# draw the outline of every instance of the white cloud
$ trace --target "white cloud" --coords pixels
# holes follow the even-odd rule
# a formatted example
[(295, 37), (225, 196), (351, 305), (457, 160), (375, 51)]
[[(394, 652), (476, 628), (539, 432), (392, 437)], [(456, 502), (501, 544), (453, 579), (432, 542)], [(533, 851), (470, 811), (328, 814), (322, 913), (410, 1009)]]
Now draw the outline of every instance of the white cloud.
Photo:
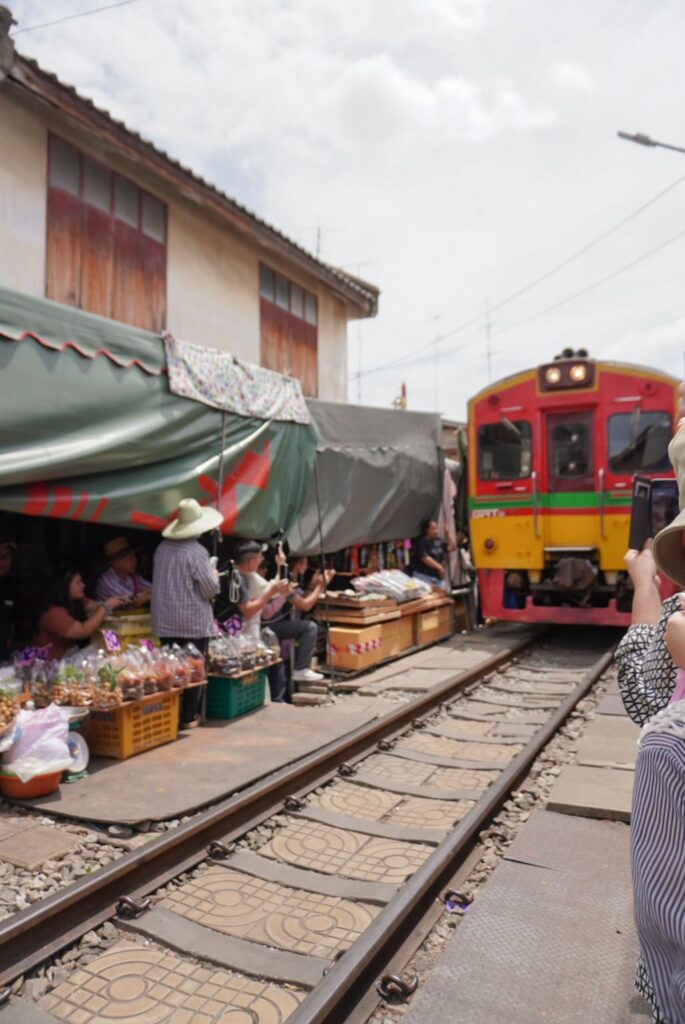
[[(443, 333), (482, 313), (487, 296), (493, 306), (622, 218), (685, 170), (681, 157), (618, 143), (615, 130), (626, 126), (680, 143), (685, 70), (680, 46), (682, 1), (555, 5), (538, 0), (284, 0), (139, 0), (141, 2), (16, 38), (20, 49), (291, 235), (311, 248), (321, 224), (324, 258), (367, 276), (382, 287), (380, 316), (361, 325), (363, 365), (368, 368), (417, 350), (433, 337), (438, 313)], [(499, 330), (562, 299), (655, 246), (685, 223), (684, 185), (592, 252), (494, 315), (494, 377), (548, 358), (566, 344), (651, 362), (680, 373), (675, 334), (661, 343), (649, 333), (680, 322), (685, 245), (673, 247), (612, 282), (514, 331)], [(462, 415), (466, 396), (487, 381), (483, 321), (446, 343), (439, 367), (439, 405), (453, 416)], [(363, 378), (362, 399), (388, 405), (405, 378), (413, 408), (434, 404), (434, 371), (429, 348), (423, 362)], [(12, 0), (21, 27), (87, 6), (84, 0)], [(357, 367), (357, 326), (350, 331), (350, 369)]]
[(596, 88), (594, 79), (585, 67), (570, 61), (556, 61), (550, 65), (549, 72), (550, 79), (553, 85), (562, 89), (566, 89), (580, 93), (590, 94), (594, 92)]

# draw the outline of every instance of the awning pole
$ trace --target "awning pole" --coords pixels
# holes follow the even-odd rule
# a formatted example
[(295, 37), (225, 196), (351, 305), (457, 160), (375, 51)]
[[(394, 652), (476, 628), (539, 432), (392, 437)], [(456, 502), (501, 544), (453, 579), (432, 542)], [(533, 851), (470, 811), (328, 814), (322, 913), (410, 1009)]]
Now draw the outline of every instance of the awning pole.
[[(325, 554), (323, 529), (320, 496), (317, 458), (315, 458), (314, 465), (314, 477), (318, 523), (320, 550), (319, 554), (320, 562), (320, 571), (324, 580), (325, 587), (324, 594), (324, 606), (326, 633), (326, 660), (329, 661), (330, 641), (330, 617), (328, 601), (327, 586), (325, 583)], [(335, 672), (333, 662), (331, 657), (329, 664), (331, 684), (335, 683)]]
[[(224, 473), (224, 465), (226, 442), (226, 423), (227, 413), (223, 409), (222, 414), (221, 447), (219, 460), (217, 493), (216, 502), (217, 510), (220, 510)], [(214, 555), (218, 555), (219, 537), (218, 530), (214, 535)]]

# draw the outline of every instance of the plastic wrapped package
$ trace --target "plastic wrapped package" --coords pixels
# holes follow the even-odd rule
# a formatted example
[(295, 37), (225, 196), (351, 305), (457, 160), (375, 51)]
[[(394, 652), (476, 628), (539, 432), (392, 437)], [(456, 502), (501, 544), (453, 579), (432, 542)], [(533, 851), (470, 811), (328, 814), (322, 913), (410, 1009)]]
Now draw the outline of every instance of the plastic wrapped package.
[(60, 772), (67, 769), (72, 764), (68, 744), (68, 714), (54, 703), (48, 706), (39, 710), (22, 710), (17, 717), (18, 737), (10, 749), (3, 754), (3, 769), (15, 775), (25, 784), (38, 775)]

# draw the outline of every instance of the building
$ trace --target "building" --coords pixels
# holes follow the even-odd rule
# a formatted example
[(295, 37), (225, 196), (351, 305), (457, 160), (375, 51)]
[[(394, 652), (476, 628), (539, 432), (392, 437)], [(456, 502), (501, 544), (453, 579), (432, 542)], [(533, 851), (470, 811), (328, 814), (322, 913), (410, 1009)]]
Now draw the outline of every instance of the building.
[(0, 7), (0, 284), (32, 296), (44, 297), (152, 331), (168, 330), (178, 338), (231, 351), (237, 358), (299, 377), (306, 395), (337, 401), (347, 400), (347, 321), (376, 315), (379, 292), (373, 285), (328, 266), (37, 65), (12, 51), (7, 10)]

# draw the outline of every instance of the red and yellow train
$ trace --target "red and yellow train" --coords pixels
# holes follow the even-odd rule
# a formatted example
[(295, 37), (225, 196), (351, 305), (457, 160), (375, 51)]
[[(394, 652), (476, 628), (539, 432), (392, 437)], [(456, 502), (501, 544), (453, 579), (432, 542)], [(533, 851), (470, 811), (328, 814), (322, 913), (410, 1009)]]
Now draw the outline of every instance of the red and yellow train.
[(592, 360), (585, 351), (566, 350), (554, 361), (507, 378), (479, 392), (469, 401), (469, 514), (472, 551), (478, 577), (482, 611), (485, 617), (528, 622), (611, 625), (629, 625), (632, 594), (622, 562), (628, 543), (633, 474), (663, 478), (673, 475), (666, 451), (673, 432), (677, 402), (677, 380), (665, 374), (635, 366)]

